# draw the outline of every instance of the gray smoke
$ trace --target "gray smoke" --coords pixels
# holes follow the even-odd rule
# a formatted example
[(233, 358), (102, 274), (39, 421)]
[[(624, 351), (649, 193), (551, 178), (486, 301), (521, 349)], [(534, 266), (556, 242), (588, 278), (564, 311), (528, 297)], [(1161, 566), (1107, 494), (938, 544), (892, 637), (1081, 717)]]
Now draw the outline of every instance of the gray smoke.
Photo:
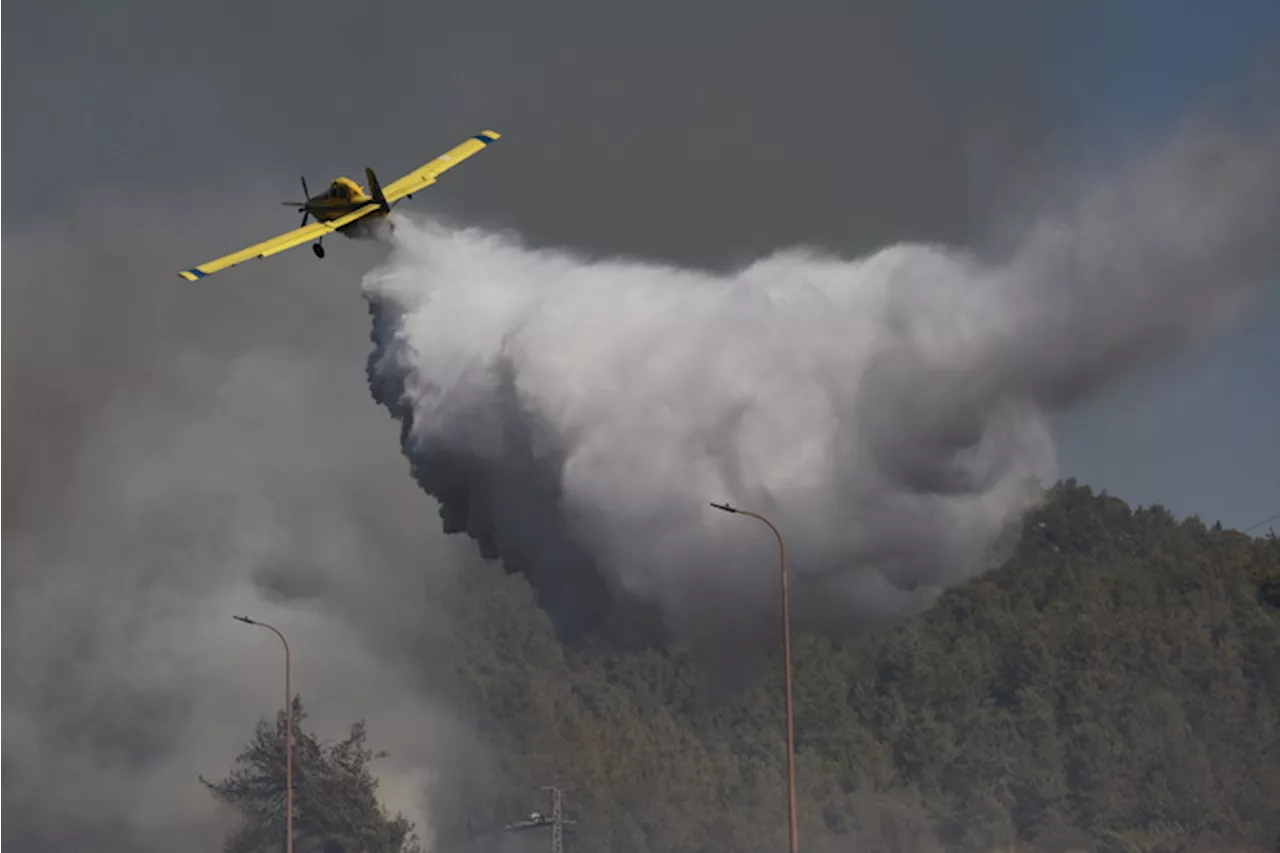
[(943, 590), (983, 570), (1054, 472), (1054, 450), (1045, 417), (1150, 357), (1220, 326), (1276, 266), (1280, 251), (1280, 146), (1274, 124), (1245, 130), (1193, 119), (1157, 149), (1042, 208), (1005, 257), (985, 258), (944, 246), (901, 244), (854, 261), (803, 249), (779, 252), (726, 275), (629, 260), (588, 260), (568, 252), (527, 249), (511, 236), (404, 221), (390, 261), (364, 278), (375, 326), (369, 372), (373, 395), (402, 422), (402, 447), (422, 488), (440, 500), (445, 532), (467, 531), (485, 554), (529, 574), (563, 624), (580, 627), (594, 615), (616, 621), (601, 596), (658, 607), (667, 630), (689, 640), (750, 626), (775, 599), (774, 544), (763, 525), (714, 511), (707, 502), (724, 500), (769, 515), (787, 534), (800, 624), (846, 630), (925, 607)]
[[(24, 851), (218, 851), (229, 820), (198, 780), (225, 776), (259, 718), (272, 718), (283, 702), (282, 649), (272, 633), (232, 621), (235, 613), (277, 624), (293, 646), (293, 681), (321, 738), (339, 736), (356, 719), (368, 720), (371, 745), (391, 753), (376, 764), (385, 805), (412, 818), (429, 846), (438, 787), (460, 756), (478, 756), (441, 691), (441, 672), (424, 649), (440, 649), (451, 626), (446, 613), (458, 554), (416, 521), (430, 501), (404, 480), (383, 419), (367, 403), (358, 370), (364, 344), (357, 296), (311, 275), (193, 289), (155, 271), (157, 221), (135, 207), (90, 198), (83, 219), (8, 230), (4, 243), (7, 307), (5, 363), (6, 438), (15, 440), (5, 463), (4, 610), (4, 720), (5, 841)], [(129, 234), (97, 234), (100, 217), (137, 223)], [(194, 233), (174, 254), (198, 248)], [(269, 212), (247, 229), (271, 226)]]

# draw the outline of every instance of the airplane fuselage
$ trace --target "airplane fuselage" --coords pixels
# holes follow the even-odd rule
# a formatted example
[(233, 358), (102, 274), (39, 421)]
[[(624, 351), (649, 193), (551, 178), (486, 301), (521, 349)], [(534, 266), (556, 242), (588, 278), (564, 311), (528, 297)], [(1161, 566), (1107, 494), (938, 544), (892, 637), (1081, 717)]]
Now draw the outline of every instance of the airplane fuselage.
[[(333, 180), (326, 191), (306, 199), (306, 209), (312, 217), (320, 221), (333, 221), (375, 201), (374, 197), (355, 181), (344, 176)], [(386, 217), (386, 211), (375, 211), (339, 229), (345, 236), (356, 238), (372, 236), (373, 229), (379, 225)]]

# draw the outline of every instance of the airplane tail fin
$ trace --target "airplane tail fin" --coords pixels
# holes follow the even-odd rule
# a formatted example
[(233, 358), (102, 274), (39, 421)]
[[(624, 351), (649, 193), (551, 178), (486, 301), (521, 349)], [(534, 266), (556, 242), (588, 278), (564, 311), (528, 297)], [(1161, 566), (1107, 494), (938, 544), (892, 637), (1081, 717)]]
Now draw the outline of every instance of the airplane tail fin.
[(380, 205), (384, 212), (390, 212), (391, 207), (386, 198), (375, 174), (371, 168), (366, 167), (366, 176), (369, 184), (369, 188), (375, 202)]

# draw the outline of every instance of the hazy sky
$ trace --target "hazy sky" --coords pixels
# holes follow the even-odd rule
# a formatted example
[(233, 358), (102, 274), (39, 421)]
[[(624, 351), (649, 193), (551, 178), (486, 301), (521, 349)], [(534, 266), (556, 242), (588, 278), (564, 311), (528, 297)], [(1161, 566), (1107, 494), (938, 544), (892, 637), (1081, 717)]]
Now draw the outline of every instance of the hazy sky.
[[(1163, 503), (1179, 514), (1197, 514), (1206, 520), (1244, 528), (1280, 510), (1280, 396), (1272, 392), (1280, 376), (1280, 279), (1229, 334), (1139, 373), (1107, 394), (1058, 419), (1062, 472), (1137, 504)], [(1063, 113), (1084, 137), (1078, 144), (1106, 152), (1120, 138), (1162, 129), (1196, 98), (1218, 96), (1253, 70), (1260, 59), (1280, 60), (1280, 5), (1266, 0), (1244, 0), (1210, 5), (1189, 0), (1147, 1), (1093, 6), (1061, 30), (1044, 73), (1063, 97)]]

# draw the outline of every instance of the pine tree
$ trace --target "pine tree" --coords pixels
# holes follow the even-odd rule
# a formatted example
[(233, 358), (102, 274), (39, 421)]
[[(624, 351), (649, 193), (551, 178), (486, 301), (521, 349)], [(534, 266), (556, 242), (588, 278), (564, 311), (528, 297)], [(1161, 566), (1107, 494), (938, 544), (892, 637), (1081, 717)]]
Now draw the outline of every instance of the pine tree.
[[(386, 752), (375, 752), (367, 747), (364, 721), (354, 723), (345, 739), (325, 745), (303, 726), (306, 716), (300, 698), (294, 697), (292, 725), (295, 853), (421, 853), (413, 824), (402, 815), (390, 816), (376, 799), (377, 781), (368, 767), (373, 760), (385, 756)], [(201, 777), (201, 781), (217, 799), (232, 806), (241, 816), (241, 825), (229, 834), (224, 845), (225, 853), (267, 853), (279, 850), (285, 833), (285, 716), (281, 710), (273, 727), (264, 719), (257, 724), (254, 737), (238, 757), (230, 774), (217, 784)]]

